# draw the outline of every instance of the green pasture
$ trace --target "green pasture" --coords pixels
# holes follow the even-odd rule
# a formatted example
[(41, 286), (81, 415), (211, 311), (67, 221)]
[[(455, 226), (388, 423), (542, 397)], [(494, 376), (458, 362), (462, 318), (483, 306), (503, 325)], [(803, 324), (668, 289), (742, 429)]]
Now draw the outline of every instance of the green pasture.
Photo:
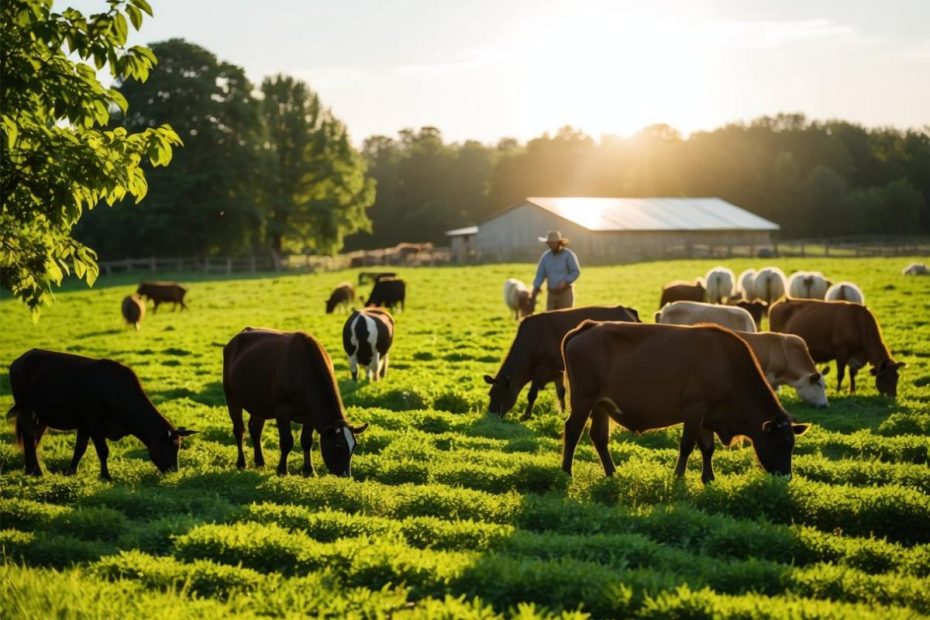
[[(814, 427), (797, 441), (791, 482), (763, 474), (749, 445), (716, 451), (717, 480), (704, 488), (697, 453), (683, 482), (672, 478), (680, 427), (637, 436), (615, 428), (611, 444), (618, 475), (606, 480), (591, 444), (583, 436), (571, 480), (559, 471), (563, 418), (550, 385), (540, 396), (531, 422), (485, 416), (488, 390), (481, 377), (495, 372), (517, 328), (503, 303), (501, 289), (507, 276), (531, 281), (533, 264), (401, 269), (408, 286), (407, 310), (398, 314), (389, 374), (383, 383), (352, 383), (340, 341), (345, 314), (324, 315), (324, 301), (336, 283), (356, 279), (357, 272), (217, 278), (191, 274), (161, 274), (189, 285), (187, 312), (149, 311), (139, 332), (124, 327), (118, 308), (141, 276), (102, 277), (92, 289), (67, 286), (37, 324), (16, 300), (0, 299), (0, 411), (12, 406), (7, 365), (33, 346), (119, 360), (135, 370), (152, 400), (171, 422), (201, 431), (184, 442), (178, 473), (160, 476), (140, 443), (130, 436), (110, 446), (111, 483), (99, 482), (97, 456), (89, 449), (75, 477), (61, 475), (71, 456), (74, 434), (48, 432), (40, 449), (44, 478), (26, 478), (10, 421), (0, 427), (0, 617), (152, 617), (289, 616), (420, 617), (636, 617), (907, 618), (930, 614), (930, 280), (901, 276), (908, 259), (798, 259), (773, 261), (785, 270), (812, 269), (860, 284), (896, 359), (906, 362), (896, 403), (878, 396), (868, 372), (861, 373), (856, 397), (835, 391), (835, 368), (828, 377), (830, 409), (818, 410), (800, 403), (789, 388), (780, 394), (787, 410)], [(245, 325), (307, 331), (321, 341), (332, 357), (350, 420), (370, 423), (353, 461), (354, 480), (300, 477), (300, 451), (291, 454), (289, 477), (276, 477), (277, 435), (272, 426), (264, 434), (267, 468), (236, 470), (234, 443), (221, 385), (222, 346)], [(721, 261), (677, 261), (583, 269), (575, 304), (625, 304), (651, 322), (664, 281), (694, 278)], [(736, 273), (763, 261), (724, 261)]]

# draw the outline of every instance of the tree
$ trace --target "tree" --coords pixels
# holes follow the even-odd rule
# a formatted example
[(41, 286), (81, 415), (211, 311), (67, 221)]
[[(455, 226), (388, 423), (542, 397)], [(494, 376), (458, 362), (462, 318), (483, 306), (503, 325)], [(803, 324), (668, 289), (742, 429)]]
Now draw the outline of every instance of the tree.
[(351, 145), (345, 126), (323, 107), (318, 96), (304, 83), (288, 76), (278, 75), (264, 80), (261, 88), (263, 96), (260, 109), (266, 133), (266, 147), (270, 165), (270, 173), (265, 184), (264, 199), (267, 222), (267, 236), (273, 251), (279, 254), (286, 248), (302, 251), (308, 249), (324, 254), (332, 254), (342, 248), (345, 235), (372, 229), (365, 210), (375, 201), (375, 182), (367, 177), (364, 160)]
[(241, 67), (221, 61), (210, 51), (182, 39), (172, 39), (151, 45), (160, 62), (145, 84), (129, 81), (119, 84), (119, 89), (129, 103), (129, 112), (113, 120), (131, 132), (169, 121), (184, 140), (185, 148), (177, 154), (170, 168), (150, 172), (150, 198), (139, 208), (94, 213), (81, 227), (80, 238), (92, 243), (107, 255), (195, 254), (202, 255), (234, 252), (260, 243), (262, 221), (257, 188), (264, 173), (260, 144), (262, 139), (257, 100), (252, 95), (253, 88)]
[(53, 0), (4, 0), (0, 7), (0, 100), (3, 106), (0, 115), (0, 283), (20, 299), (38, 316), (39, 307), (52, 301), (52, 288), (71, 272), (91, 285), (98, 274), (95, 251), (72, 238), (72, 229), (85, 211), (104, 201), (111, 205), (129, 195), (140, 201), (148, 190), (142, 164), (145, 158), (154, 165), (168, 165), (179, 138), (169, 126), (149, 126), (133, 134), (121, 128), (107, 129), (111, 109), (127, 110), (127, 100), (114, 89), (104, 87), (97, 78), (97, 71), (105, 67), (119, 80), (145, 80), (157, 58), (146, 47), (126, 47), (129, 23), (138, 30), (145, 14), (153, 14), (146, 0), (108, 0), (109, 11), (86, 16), (73, 9), (52, 13)]

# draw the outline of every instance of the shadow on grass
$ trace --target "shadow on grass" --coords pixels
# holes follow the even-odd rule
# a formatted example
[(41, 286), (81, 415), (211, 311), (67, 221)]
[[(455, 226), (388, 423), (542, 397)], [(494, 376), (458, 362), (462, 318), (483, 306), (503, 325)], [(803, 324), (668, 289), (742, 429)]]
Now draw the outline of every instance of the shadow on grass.
[(148, 393), (150, 399), (156, 406), (177, 399), (186, 398), (196, 403), (211, 406), (225, 406), (226, 402), (225, 395), (221, 381), (213, 381), (206, 384), (202, 390), (196, 391), (181, 387), (162, 390), (153, 390)]

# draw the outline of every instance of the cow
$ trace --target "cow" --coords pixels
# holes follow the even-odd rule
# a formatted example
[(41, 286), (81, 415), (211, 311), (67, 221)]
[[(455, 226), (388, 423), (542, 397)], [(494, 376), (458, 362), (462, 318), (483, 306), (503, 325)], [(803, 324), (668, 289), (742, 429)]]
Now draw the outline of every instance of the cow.
[(520, 322), (516, 335), (496, 376), (484, 375), (484, 381), (490, 386), (489, 397), (489, 412), (502, 417), (513, 408), (522, 389), (530, 382), (526, 408), (520, 420), (530, 419), (539, 390), (550, 382), (554, 382), (560, 406), (565, 411), (565, 391), (562, 380), (563, 370), (561, 352), (561, 341), (565, 334), (584, 319), (640, 322), (638, 314), (634, 309), (621, 306), (611, 307), (598, 307), (594, 306), (550, 311), (532, 315)]
[(122, 301), (121, 306), (122, 315), (127, 324), (133, 326), (138, 331), (145, 314), (145, 302), (138, 296), (134, 294), (125, 297)]
[(355, 300), (355, 287), (349, 282), (342, 282), (333, 290), (329, 298), (325, 303), (325, 310), (327, 314), (331, 314), (338, 305), (344, 309), (348, 309), (349, 304)]
[(135, 373), (128, 367), (110, 359), (95, 359), (72, 354), (36, 349), (31, 349), (10, 364), (9, 374), (14, 403), (8, 417), (15, 416), (15, 431), (17, 443), (24, 449), (26, 475), (42, 476), (42, 471), (38, 459), (38, 446), (46, 429), (77, 430), (77, 436), (72, 459), (64, 475), (74, 475), (90, 441), (94, 444), (100, 463), (100, 479), (111, 481), (107, 463), (109, 452), (106, 440), (117, 440), (127, 435), (133, 435), (147, 447), (150, 459), (161, 472), (177, 471), (182, 438), (197, 432), (182, 427), (176, 428), (161, 415), (145, 394)]
[(702, 302), (705, 298), (706, 290), (704, 282), (701, 278), (697, 278), (693, 283), (678, 281), (669, 282), (663, 289), (661, 294), (659, 307), (660, 309), (667, 304), (677, 301), (693, 301)]
[(818, 371), (803, 339), (795, 335), (770, 332), (761, 333), (737, 332), (740, 337), (747, 342), (755, 355), (769, 384), (777, 391), (781, 385), (790, 385), (795, 389), (800, 399), (821, 408), (828, 407), (824, 377), (828, 369), (822, 373)]
[(736, 295), (746, 301), (753, 301), (755, 297), (753, 284), (756, 271), (752, 269), (747, 269), (740, 274), (736, 283)]
[(767, 267), (758, 271), (753, 279), (753, 299), (760, 299), (770, 306), (775, 301), (785, 296), (786, 290), (786, 280), (783, 272), (778, 267)]
[(864, 294), (858, 286), (851, 282), (843, 281), (832, 285), (826, 292), (824, 300), (829, 301), (846, 301), (862, 305), (864, 305)]
[(804, 340), (814, 361), (820, 363), (836, 359), (838, 375), (837, 390), (841, 389), (847, 365), (850, 370), (850, 392), (855, 394), (855, 374), (868, 363), (872, 365), (871, 373), (875, 378), (876, 389), (882, 394), (892, 398), (896, 397), (899, 369), (905, 367), (906, 363), (894, 361), (882, 338), (879, 326), (873, 314), (864, 306), (848, 302), (831, 302), (816, 300), (786, 300), (774, 305), (770, 312), (770, 329), (777, 332), (796, 334)]
[(150, 299), (154, 302), (153, 312), (157, 312), (158, 304), (172, 302), (174, 311), (180, 305), (182, 311), (188, 308), (183, 300), (187, 290), (177, 283), (165, 282), (142, 282), (138, 287), (136, 293), (140, 296)]
[(395, 279), (397, 274), (394, 272), (360, 272), (358, 275), (358, 285), (361, 286), (369, 282), (376, 282), (382, 279)]
[(748, 301), (740, 299), (741, 300), (729, 300), (729, 305), (737, 306), (749, 312), (756, 326), (756, 331), (761, 331), (762, 320), (768, 309), (767, 303), (760, 301)]
[(733, 297), (735, 292), (734, 275), (732, 270), (721, 266), (717, 266), (707, 272), (704, 279), (705, 281), (707, 302), (718, 304), (722, 303), (726, 300)]
[(518, 320), (534, 313), (536, 300), (531, 294), (529, 290), (523, 282), (514, 278), (510, 278), (505, 281), (503, 293), (505, 303), (514, 314), (514, 319)]
[(404, 310), (406, 286), (404, 280), (385, 278), (376, 281), (372, 290), (366, 302), (366, 307), (375, 307), (384, 306), (393, 311), (395, 306), (399, 305), (401, 310)]
[(751, 314), (746, 310), (737, 306), (725, 306), (700, 302), (680, 301), (668, 305), (655, 314), (655, 323), (678, 325), (692, 325), (700, 323), (713, 323), (735, 330), (749, 332), (756, 332), (756, 324)]
[(261, 438), (265, 420), (276, 419), (281, 453), (276, 473), (282, 476), (287, 474), (287, 459), (294, 443), (290, 428), (291, 423), (302, 424), (300, 440), (304, 458), (302, 473), (306, 478), (314, 473), (310, 452), (313, 446), (313, 431), (320, 433), (322, 459), (331, 473), (344, 477), (351, 477), (351, 458), (357, 446), (356, 436), (368, 429), (368, 423), (354, 427), (346, 419), (331, 360), (322, 345), (308, 334), (247, 327), (231, 339), (223, 350), (223, 386), (238, 451), (237, 468), (245, 468), (243, 409), (250, 414), (249, 429), (254, 451), (254, 462), (257, 467), (264, 467)]
[(833, 284), (819, 272), (815, 272), (800, 271), (792, 274), (788, 279), (787, 283), (788, 297), (799, 299), (824, 299), (827, 289)]
[(903, 269), (902, 274), (905, 275), (917, 276), (918, 275), (930, 275), (930, 271), (926, 264), (918, 263), (912, 263)]
[(684, 423), (675, 475), (683, 477), (690, 454), (697, 443), (703, 456), (702, 481), (706, 484), (715, 478), (712, 466), (715, 433), (726, 446), (739, 436), (749, 438), (765, 471), (790, 477), (795, 436), (806, 432), (808, 425), (794, 423), (766, 380), (748, 344), (733, 332), (714, 325), (682, 326), (585, 321), (566, 335), (562, 346), (566, 379), (570, 393), (570, 412), (564, 429), (562, 469), (571, 476), (574, 452), (587, 420), (591, 418), (590, 436), (608, 477), (616, 471), (608, 449), (610, 419), (634, 433)]
[(359, 364), (365, 367), (368, 380), (376, 381), (385, 377), (388, 365), (388, 352), (393, 341), (394, 323), (393, 319), (387, 311), (377, 308), (367, 308), (360, 311), (353, 311), (345, 323), (343, 330), (343, 343), (345, 352), (348, 356), (352, 379), (357, 381)]

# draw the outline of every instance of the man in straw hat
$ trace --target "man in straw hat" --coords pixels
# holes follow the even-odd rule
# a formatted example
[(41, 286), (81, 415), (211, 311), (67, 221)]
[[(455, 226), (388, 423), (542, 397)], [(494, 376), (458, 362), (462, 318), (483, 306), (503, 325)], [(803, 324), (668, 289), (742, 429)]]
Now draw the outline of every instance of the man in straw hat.
[(538, 239), (550, 247), (540, 258), (537, 269), (532, 296), (533, 304), (542, 288), (543, 281), (548, 279), (547, 310), (571, 308), (574, 301), (573, 284), (580, 275), (580, 269), (576, 255), (565, 247), (568, 243), (568, 239), (562, 237), (560, 231), (549, 231), (547, 237)]

